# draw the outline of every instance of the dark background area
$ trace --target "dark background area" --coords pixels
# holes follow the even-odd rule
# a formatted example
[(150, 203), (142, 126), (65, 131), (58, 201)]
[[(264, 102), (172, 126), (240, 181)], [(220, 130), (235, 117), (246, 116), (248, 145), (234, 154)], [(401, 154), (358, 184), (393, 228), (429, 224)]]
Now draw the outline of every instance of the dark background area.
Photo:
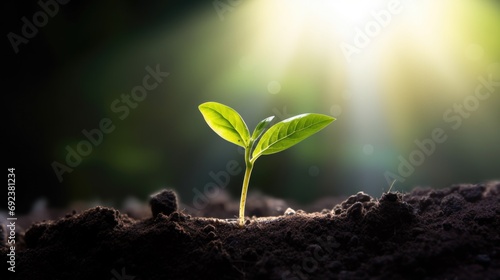
[[(442, 66), (452, 69), (459, 64), (462, 84), (456, 87), (443, 76), (428, 74), (439, 67), (415, 57), (415, 53), (436, 63), (432, 54), (405, 49), (404, 38), (388, 44), (402, 44), (381, 60), (384, 66), (392, 64), (392, 70), (384, 72), (377, 67), (361, 74), (360, 85), (367, 76), (380, 78), (378, 93), (385, 96), (378, 110), (372, 110), (377, 104), (373, 97), (356, 94), (364, 88), (350, 89), (351, 82), (357, 79), (357, 66), (349, 67), (339, 48), (319, 43), (322, 35), (301, 34), (296, 53), (284, 67), (286, 71), (271, 70), (281, 59), (273, 55), (295, 47), (278, 37), (258, 37), (270, 19), (286, 13), (265, 16), (265, 4), (240, 3), (221, 20), (211, 1), (70, 1), (59, 9), (16, 54), (8, 38), (10, 32), (20, 35), (24, 16), (30, 20), (42, 9), (36, 1), (10, 1), (3, 4), (3, 80), (6, 112), (6, 166), (16, 168), (16, 201), (18, 212), (28, 212), (37, 199), (46, 198), (50, 207), (66, 207), (75, 201), (94, 201), (118, 205), (129, 196), (144, 200), (152, 193), (164, 187), (174, 188), (186, 204), (191, 205), (196, 192), (215, 180), (209, 174), (222, 172), (233, 159), (243, 168), (243, 156), (237, 147), (221, 139), (207, 127), (196, 107), (204, 101), (217, 101), (233, 107), (243, 116), (251, 130), (262, 118), (276, 114), (278, 119), (305, 112), (332, 114), (339, 119), (321, 132), (288, 151), (258, 159), (249, 188), (274, 196), (306, 203), (328, 195), (352, 194), (362, 190), (376, 196), (389, 187), (386, 172), (396, 173), (401, 156), (406, 159), (416, 148), (413, 140), (429, 138), (434, 127), (443, 127), (448, 137), (409, 177), (395, 184), (397, 190), (408, 190), (417, 185), (429, 185), (438, 188), (464, 182), (474, 183), (499, 178), (500, 108), (498, 90), (455, 130), (441, 118), (443, 113), (475, 90), (478, 76), (499, 75), (500, 40), (496, 39), (499, 30), (498, 7), (493, 1), (466, 11), (442, 24), (457, 33), (436, 33), (452, 39), (442, 47), (449, 50), (447, 60), (455, 63)], [(55, 162), (66, 164), (67, 147), (75, 149), (85, 138), (81, 131), (97, 129), (102, 118), (109, 118), (115, 127), (71, 172), (63, 174), (61, 183), (51, 165)], [(158, 66), (169, 75), (122, 120), (110, 105), (143, 81), (147, 65), (154, 69)], [(253, 52), (256, 62), (245, 64), (250, 44), (261, 42), (272, 51), (259, 58), (260, 51)], [(234, 197), (239, 197), (243, 173), (230, 177), (226, 190)], [(386, 48), (384, 33), (374, 44), (373, 49)], [(271, 86), (276, 79), (281, 82), (275, 95)], [(475, 54), (471, 44), (482, 46)], [(463, 49), (474, 53), (463, 58)], [(465, 18), (477, 20), (458, 24)], [(284, 35), (292, 31), (283, 28)], [(326, 57), (332, 58), (329, 66)]]

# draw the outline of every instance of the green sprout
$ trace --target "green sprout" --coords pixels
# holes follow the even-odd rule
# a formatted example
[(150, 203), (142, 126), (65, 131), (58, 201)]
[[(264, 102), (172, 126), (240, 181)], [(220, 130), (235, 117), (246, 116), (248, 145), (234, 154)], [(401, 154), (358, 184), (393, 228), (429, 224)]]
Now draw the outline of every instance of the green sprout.
[(244, 227), (244, 210), (249, 182), (254, 163), (260, 156), (273, 154), (287, 149), (319, 131), (336, 119), (322, 114), (308, 113), (295, 116), (282, 121), (275, 124), (265, 131), (273, 120), (274, 116), (269, 117), (259, 122), (251, 136), (247, 126), (240, 115), (233, 109), (225, 105), (215, 102), (207, 102), (199, 105), (199, 109), (208, 125), (220, 136), (224, 139), (245, 149), (245, 160), (246, 168), (243, 183), (240, 203), (238, 223), (240, 227)]

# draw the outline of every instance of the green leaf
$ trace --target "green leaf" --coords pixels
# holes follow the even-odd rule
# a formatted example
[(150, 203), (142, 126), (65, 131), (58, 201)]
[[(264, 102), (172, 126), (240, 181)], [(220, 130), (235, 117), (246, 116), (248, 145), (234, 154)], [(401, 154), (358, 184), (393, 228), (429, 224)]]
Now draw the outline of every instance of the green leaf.
[(295, 116), (282, 121), (274, 125), (264, 133), (254, 150), (252, 156), (252, 161), (255, 161), (259, 156), (273, 154), (289, 148), (310, 136), (319, 131), (336, 119), (327, 115), (308, 113)]
[(240, 115), (233, 109), (225, 105), (215, 102), (207, 102), (199, 105), (199, 109), (208, 125), (222, 138), (230, 142), (245, 148), (248, 146), (249, 138), (250, 138), (247, 126)]
[(271, 116), (267, 118), (258, 123), (258, 124), (254, 130), (251, 138), (254, 140), (258, 139), (262, 134), (266, 128), (267, 128), (274, 118), (274, 116)]

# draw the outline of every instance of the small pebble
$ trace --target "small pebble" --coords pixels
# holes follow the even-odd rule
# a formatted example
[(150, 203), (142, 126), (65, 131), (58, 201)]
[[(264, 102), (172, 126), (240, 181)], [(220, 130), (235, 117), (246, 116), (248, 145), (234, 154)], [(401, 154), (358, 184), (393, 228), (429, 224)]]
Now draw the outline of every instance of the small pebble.
[(297, 214), (296, 213), (296, 211), (291, 208), (287, 208), (284, 214), (284, 215), (288, 216)]

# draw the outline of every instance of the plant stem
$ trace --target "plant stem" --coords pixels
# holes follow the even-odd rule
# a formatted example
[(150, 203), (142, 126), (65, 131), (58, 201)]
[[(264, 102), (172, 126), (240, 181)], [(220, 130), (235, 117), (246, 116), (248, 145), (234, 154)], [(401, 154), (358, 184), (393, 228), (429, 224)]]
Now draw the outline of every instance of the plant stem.
[(244, 221), (245, 216), (244, 214), (245, 210), (245, 207), (247, 192), (250, 178), (253, 167), (252, 165), (249, 166), (247, 165), (243, 182), (241, 197), (240, 203), (239, 216), (239, 225), (242, 229), (244, 227), (245, 219)]
[(244, 217), (245, 219), (244, 211), (245, 213), (245, 206), (248, 188), (251, 174), (253, 167), (253, 163), (250, 159), (250, 155), (253, 144), (253, 140), (251, 138), (249, 145), (245, 150), (245, 158), (246, 168), (243, 183), (241, 197), (240, 201), (239, 216), (239, 224), (240, 228), (244, 227), (245, 222)]

